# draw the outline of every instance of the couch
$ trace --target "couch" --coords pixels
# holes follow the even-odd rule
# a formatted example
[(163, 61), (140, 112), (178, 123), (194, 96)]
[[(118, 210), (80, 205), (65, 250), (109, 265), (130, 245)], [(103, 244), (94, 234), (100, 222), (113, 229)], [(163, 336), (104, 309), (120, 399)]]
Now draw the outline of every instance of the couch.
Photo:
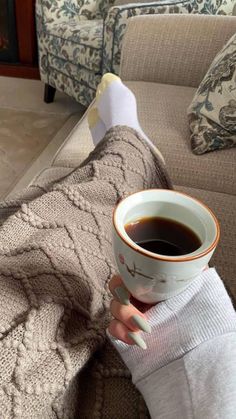
[[(236, 30), (236, 17), (225, 16), (181, 15), (169, 15), (142, 16), (129, 19), (124, 39), (122, 53), (120, 75), (127, 85), (136, 94), (140, 123), (144, 130), (164, 155), (168, 169), (177, 190), (185, 192), (202, 200), (213, 209), (221, 224), (221, 239), (217, 250), (212, 260), (212, 265), (216, 265), (230, 292), (236, 298), (236, 260), (235, 256), (236, 218), (236, 148), (232, 149), (210, 152), (200, 156), (194, 155), (190, 148), (190, 134), (186, 111), (192, 99), (196, 89), (202, 79), (215, 55)], [(50, 182), (65, 175), (83, 162), (93, 148), (93, 144), (88, 127), (86, 113), (58, 151), (52, 163), (52, 167), (45, 170), (32, 182), (34, 189), (38, 187), (46, 180)]]
[(120, 55), (123, 37), (129, 18), (137, 15), (174, 13), (233, 14), (234, 0), (158, 0), (154, 1), (138, 0), (131, 2), (131, 0), (36, 0), (36, 16), (40, 74), (42, 80), (45, 84), (45, 91), (44, 100), (48, 103), (52, 102), (56, 89), (64, 92), (73, 97), (84, 106), (88, 106), (94, 97), (96, 88), (104, 72), (114, 72), (118, 74), (120, 63)]

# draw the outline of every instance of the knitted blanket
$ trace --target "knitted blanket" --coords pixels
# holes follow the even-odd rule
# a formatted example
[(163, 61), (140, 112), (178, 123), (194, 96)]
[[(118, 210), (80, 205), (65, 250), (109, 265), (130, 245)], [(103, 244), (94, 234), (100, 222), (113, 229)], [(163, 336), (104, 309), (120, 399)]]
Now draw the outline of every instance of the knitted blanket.
[(108, 132), (104, 139), (90, 155), (85, 163), (58, 182), (44, 182), (38, 187), (32, 186), (23, 192), (17, 200), (0, 203), (0, 419), (56, 419), (83, 418), (132, 419), (149, 417), (143, 401), (131, 382), (129, 373), (119, 357), (106, 339), (105, 331), (110, 319), (108, 282), (117, 269), (114, 263), (111, 239), (111, 217), (114, 206), (119, 199), (132, 192), (147, 188), (169, 188), (171, 185), (164, 167), (134, 130), (123, 127), (116, 127)]

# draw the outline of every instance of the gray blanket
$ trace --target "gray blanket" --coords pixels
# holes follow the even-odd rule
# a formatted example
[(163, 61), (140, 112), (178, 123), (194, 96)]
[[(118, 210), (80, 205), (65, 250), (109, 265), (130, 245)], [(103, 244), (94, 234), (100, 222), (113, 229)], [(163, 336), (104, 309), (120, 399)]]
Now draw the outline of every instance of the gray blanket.
[(14, 200), (0, 204), (0, 349), (0, 417), (4, 419), (16, 418), (21, 419), (88, 418), (129, 419), (147, 417), (147, 412), (143, 400), (131, 383), (129, 373), (120, 359), (106, 339), (105, 330), (109, 321), (109, 301), (108, 282), (116, 270), (114, 263), (111, 240), (111, 214), (117, 200), (132, 192), (147, 188), (172, 187), (162, 164), (134, 130), (123, 127), (117, 127), (110, 131), (83, 165), (58, 182), (48, 182), (47, 178), (38, 187), (32, 186)]

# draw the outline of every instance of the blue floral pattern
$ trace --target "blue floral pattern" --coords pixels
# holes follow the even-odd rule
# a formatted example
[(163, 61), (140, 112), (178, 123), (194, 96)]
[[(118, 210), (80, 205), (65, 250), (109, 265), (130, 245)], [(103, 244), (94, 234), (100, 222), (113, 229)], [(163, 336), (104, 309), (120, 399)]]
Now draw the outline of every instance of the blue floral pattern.
[(196, 154), (202, 154), (206, 152), (236, 146), (236, 33), (217, 55), (211, 65), (207, 73), (201, 83), (188, 110), (188, 116), (190, 124), (190, 128), (192, 133), (191, 138), (192, 151)]
[(191, 0), (189, 5), (189, 9), (190, 13), (207, 14), (215, 14), (228, 15), (232, 15), (233, 13), (233, 9), (235, 5), (235, 0)]
[(106, 13), (115, 1), (111, 0), (51, 0), (41, 0), (37, 3), (40, 3), (44, 17), (46, 23), (49, 23), (66, 19), (70, 19), (80, 15), (89, 20), (95, 19), (99, 19), (103, 18)]

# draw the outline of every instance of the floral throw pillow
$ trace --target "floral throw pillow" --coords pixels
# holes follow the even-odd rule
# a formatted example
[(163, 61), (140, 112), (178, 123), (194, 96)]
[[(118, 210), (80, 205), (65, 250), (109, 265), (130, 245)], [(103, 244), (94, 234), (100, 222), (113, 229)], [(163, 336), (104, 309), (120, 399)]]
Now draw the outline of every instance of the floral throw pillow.
[(191, 135), (191, 145), (192, 149), (195, 154), (202, 154), (206, 152), (236, 146), (236, 34), (234, 34), (221, 51), (217, 54), (208, 71), (201, 83), (188, 110), (188, 117), (190, 125)]

